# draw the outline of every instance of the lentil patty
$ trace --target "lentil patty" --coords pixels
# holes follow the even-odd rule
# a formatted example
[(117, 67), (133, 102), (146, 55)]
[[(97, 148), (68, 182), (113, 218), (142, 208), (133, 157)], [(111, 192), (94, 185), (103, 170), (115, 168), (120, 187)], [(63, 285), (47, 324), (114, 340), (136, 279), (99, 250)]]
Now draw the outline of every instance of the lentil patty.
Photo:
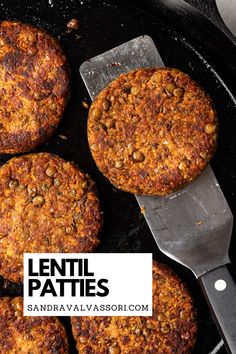
[(76, 341), (78, 352), (82, 354), (168, 354), (185, 354), (190, 353), (194, 345), (197, 331), (196, 318), (191, 297), (185, 287), (177, 276), (165, 265), (153, 262), (153, 317), (71, 317), (73, 334)]
[(5, 298), (0, 298), (0, 352), (6, 354), (23, 354), (27, 353), (42, 354), (40, 353), (51, 354), (55, 353), (62, 354), (69, 353), (67, 338), (67, 336), (64, 328), (60, 321), (55, 317), (23, 317), (23, 302), (21, 297), (11, 298), (7, 297)]
[(24, 24), (17, 22), (4, 21), (0, 23), (0, 137), (0, 153), (16, 153), (28, 151), (36, 147), (45, 141), (53, 134), (59, 123), (68, 99), (69, 78), (67, 65), (65, 57), (58, 42), (47, 33), (30, 25)]
[(83, 174), (73, 163), (65, 161), (57, 156), (46, 153), (37, 153), (13, 158), (0, 168), (0, 203), (1, 207), (0, 216), (0, 274), (10, 281), (21, 282), (23, 277), (23, 252), (31, 253), (56, 252), (88, 252), (93, 251), (99, 242), (97, 235), (101, 228), (102, 218), (100, 206), (93, 181), (88, 176)]
[(121, 75), (107, 86), (95, 99), (90, 108), (88, 123), (88, 136), (91, 152), (99, 169), (117, 188), (133, 193), (147, 195), (165, 195), (181, 188), (197, 177), (208, 163), (214, 153), (216, 147), (217, 119), (211, 100), (201, 87), (186, 74), (177, 69), (165, 68), (154, 68), (152, 69), (141, 69)]

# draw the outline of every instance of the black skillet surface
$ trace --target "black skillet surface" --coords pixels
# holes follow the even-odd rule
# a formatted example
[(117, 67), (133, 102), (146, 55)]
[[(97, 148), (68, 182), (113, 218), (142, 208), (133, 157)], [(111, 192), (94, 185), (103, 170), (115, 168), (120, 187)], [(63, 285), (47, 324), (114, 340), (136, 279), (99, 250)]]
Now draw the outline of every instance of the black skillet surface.
[[(236, 143), (235, 139), (236, 123), (236, 109), (233, 95), (236, 91), (235, 76), (236, 68), (230, 58), (236, 58), (236, 48), (215, 26), (180, 0), (158, 1), (138, 1), (130, 0), (129, 4), (123, 2), (80, 0), (42, 0), (32, 1), (14, 0), (8, 1), (0, 0), (0, 19), (16, 19), (33, 24), (47, 30), (59, 39), (67, 55), (72, 73), (72, 95), (60, 127), (52, 139), (37, 150), (55, 153), (68, 160), (73, 160), (96, 181), (104, 211), (105, 220), (98, 252), (152, 252), (155, 259), (170, 265), (188, 285), (193, 296), (199, 313), (199, 333), (195, 353), (204, 354), (211, 353), (226, 353), (225, 348), (213, 349), (218, 345), (220, 338), (196, 281), (190, 271), (170, 260), (159, 252), (133, 195), (116, 190), (98, 171), (90, 155), (86, 134), (87, 109), (83, 108), (82, 101), (91, 102), (79, 74), (79, 65), (86, 60), (128, 40), (143, 34), (148, 34), (153, 38), (166, 65), (177, 67), (188, 73), (204, 87), (212, 97), (218, 112), (220, 124), (220, 135), (218, 149), (212, 165), (234, 215), (236, 210), (235, 194), (236, 190)], [(21, 288), (5, 283), (1, 280), (0, 296), (21, 294)], [(67, 32), (66, 23), (75, 16), (80, 22), (78, 30)], [(236, 274), (235, 248), (236, 240), (233, 235), (231, 247), (232, 273)], [(76, 352), (71, 333), (68, 319), (64, 319), (71, 341), (71, 353)], [(0, 156), (2, 164), (11, 156)], [(66, 136), (66, 140), (59, 136)]]

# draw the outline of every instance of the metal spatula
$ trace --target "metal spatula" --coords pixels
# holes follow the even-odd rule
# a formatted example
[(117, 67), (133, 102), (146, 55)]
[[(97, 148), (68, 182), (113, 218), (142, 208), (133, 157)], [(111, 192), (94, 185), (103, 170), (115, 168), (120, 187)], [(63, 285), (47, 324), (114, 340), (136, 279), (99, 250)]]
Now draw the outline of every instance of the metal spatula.
[[(233, 223), (233, 216), (210, 166), (209, 165), (198, 179), (190, 185), (179, 192), (166, 197), (158, 197), (136, 196), (138, 203), (144, 210), (145, 217), (155, 240), (160, 250), (173, 259), (191, 269), (199, 280), (216, 322), (223, 337), (229, 352), (236, 353), (236, 289), (235, 284), (225, 264), (229, 263), (228, 252)], [(150, 36), (140, 36), (83, 63), (80, 68), (81, 75), (92, 99), (111, 81), (122, 73), (142, 67), (164, 67), (163, 62)]]

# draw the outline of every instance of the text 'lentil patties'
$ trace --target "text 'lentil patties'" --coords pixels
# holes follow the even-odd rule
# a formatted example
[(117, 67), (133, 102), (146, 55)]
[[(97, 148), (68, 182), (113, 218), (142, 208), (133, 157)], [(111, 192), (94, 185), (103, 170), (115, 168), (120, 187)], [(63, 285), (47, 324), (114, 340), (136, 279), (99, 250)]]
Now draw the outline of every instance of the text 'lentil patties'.
[(23, 277), (23, 253), (63, 252), (67, 253), (90, 252), (94, 250), (99, 242), (97, 236), (100, 230), (102, 222), (102, 214), (94, 183), (89, 177), (81, 172), (73, 163), (65, 161), (57, 156), (46, 153), (37, 153), (14, 158), (0, 168), (0, 203), (1, 207), (0, 218), (0, 274), (7, 279), (16, 282), (21, 282)]
[(0, 299), (0, 352), (6, 354), (21, 354), (30, 353), (39, 354), (43, 353), (48, 354), (52, 354), (56, 353), (61, 354), (65, 354), (69, 353), (67, 337), (66, 332), (61, 322), (55, 317), (23, 317), (23, 300), (20, 296), (15, 298), (6, 297)]
[(88, 138), (92, 154), (99, 169), (117, 188), (133, 193), (147, 195), (165, 195), (181, 188), (197, 177), (205, 167), (215, 152), (217, 132), (217, 118), (211, 100), (201, 87), (186, 74), (177, 69), (163, 68), (154, 68), (152, 69), (141, 69), (121, 75), (107, 86), (95, 99), (90, 108), (88, 123)]
[(57, 127), (60, 121), (68, 99), (69, 79), (68, 68), (66, 59), (57, 40), (53, 38), (44, 31), (27, 24), (23, 24), (18, 22), (2, 21), (0, 25), (0, 93), (1, 97), (0, 104), (0, 153), (18, 153), (31, 150), (47, 140), (53, 133)]
[(191, 297), (182, 282), (172, 270), (164, 265), (153, 261), (153, 317), (86, 317), (71, 317), (73, 334), (76, 342), (78, 352), (82, 354), (146, 354), (150, 353), (157, 354), (185, 354), (190, 353), (194, 346), (197, 332), (196, 315)]

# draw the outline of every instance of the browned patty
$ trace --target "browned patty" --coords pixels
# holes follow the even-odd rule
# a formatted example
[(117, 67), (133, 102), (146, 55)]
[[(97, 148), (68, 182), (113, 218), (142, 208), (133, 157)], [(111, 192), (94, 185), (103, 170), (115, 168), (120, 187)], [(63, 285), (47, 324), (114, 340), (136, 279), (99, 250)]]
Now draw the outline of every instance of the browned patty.
[(4, 297), (6, 298), (0, 298), (0, 353), (9, 354), (54, 354), (62, 354), (69, 353), (66, 331), (60, 321), (55, 317), (23, 317), (23, 303), (22, 298), (18, 297), (14, 298)]
[(174, 272), (165, 265), (153, 262), (153, 317), (71, 317), (73, 334), (76, 342), (78, 352), (82, 354), (178, 354), (185, 354), (190, 353), (193, 348), (196, 338), (197, 330), (196, 319), (196, 315), (190, 295), (181, 281)]
[(21, 282), (23, 277), (23, 253), (44, 252), (92, 252), (99, 243), (97, 236), (101, 228), (102, 218), (100, 205), (93, 182), (88, 175), (84, 175), (73, 163), (65, 161), (57, 156), (47, 153), (37, 153), (14, 158), (0, 168), (0, 274), (10, 281)]
[(66, 59), (58, 42), (47, 33), (30, 25), (24, 24), (17, 22), (4, 21), (0, 23), (0, 153), (16, 153), (28, 151), (36, 147), (45, 141), (52, 135), (59, 123), (68, 99), (69, 76)]
[(166, 195), (184, 186), (197, 177), (205, 167), (211, 158), (216, 148), (217, 118), (211, 100), (201, 87), (186, 74), (177, 69), (163, 68), (153, 68), (151, 69), (141, 69), (121, 75), (107, 86), (96, 98), (90, 107), (88, 122), (88, 136), (91, 152), (99, 169), (116, 187), (132, 193), (148, 195)]

